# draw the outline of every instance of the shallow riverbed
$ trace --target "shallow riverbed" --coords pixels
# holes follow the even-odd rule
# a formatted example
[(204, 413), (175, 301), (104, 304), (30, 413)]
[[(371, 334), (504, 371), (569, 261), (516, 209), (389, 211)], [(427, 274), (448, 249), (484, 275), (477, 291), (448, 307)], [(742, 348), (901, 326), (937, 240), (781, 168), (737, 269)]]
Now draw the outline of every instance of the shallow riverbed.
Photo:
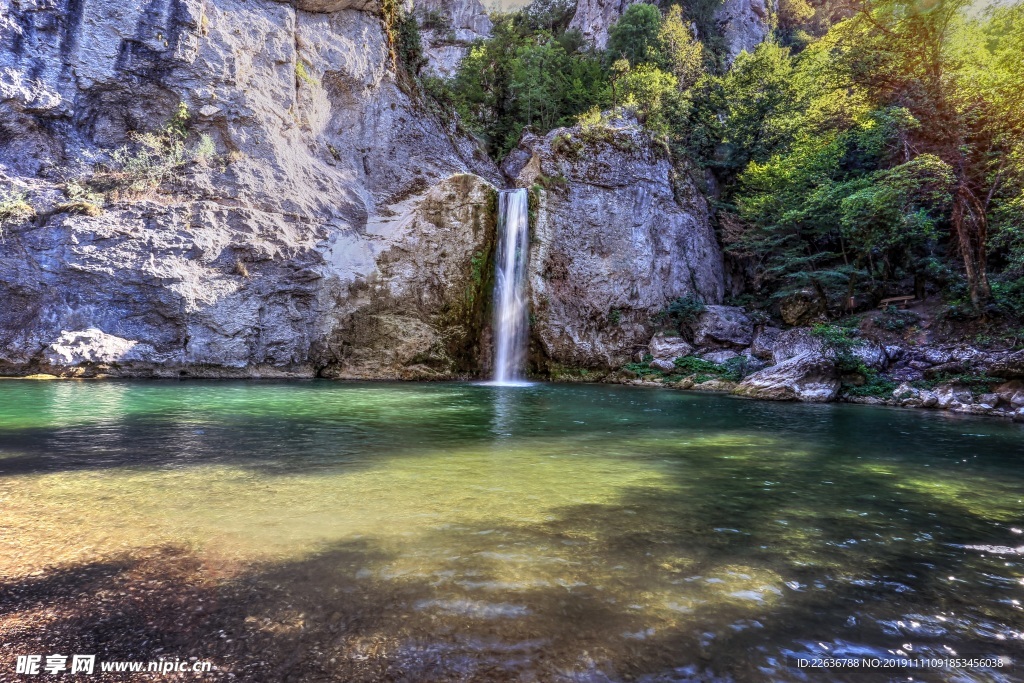
[[(240, 680), (723, 681), (884, 680), (1024, 680), (1024, 432), (1020, 425), (957, 416), (845, 405), (793, 405), (622, 386), (542, 384), (511, 388), (464, 384), (360, 384), (323, 382), (4, 382), (0, 388), (0, 680), (11, 673), (15, 654), (90, 647), (111, 659), (198, 656)], [(823, 657), (895, 661), (1005, 654), (1016, 663), (1010, 668), (810, 670), (798, 662)]]

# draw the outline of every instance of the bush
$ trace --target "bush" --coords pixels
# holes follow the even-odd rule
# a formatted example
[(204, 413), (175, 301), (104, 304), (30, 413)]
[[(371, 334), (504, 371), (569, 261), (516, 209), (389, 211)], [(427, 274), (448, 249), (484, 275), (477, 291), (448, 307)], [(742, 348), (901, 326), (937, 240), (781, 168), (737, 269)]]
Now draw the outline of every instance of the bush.
[(684, 326), (692, 324), (706, 309), (705, 305), (700, 299), (691, 296), (677, 298), (652, 318), (652, 323), (660, 329), (665, 330), (671, 329), (680, 332)]
[(911, 311), (901, 310), (894, 306), (888, 306), (884, 311), (875, 318), (875, 324), (883, 329), (894, 332), (901, 332), (919, 322), (920, 318), (917, 314)]
[(27, 220), (35, 216), (36, 212), (33, 206), (28, 203), (24, 194), (6, 193), (0, 193), (0, 237), (3, 237), (5, 225), (19, 223)]
[(844, 389), (846, 394), (850, 396), (886, 398), (890, 398), (898, 385), (893, 381), (880, 375), (877, 371), (865, 368), (861, 374), (865, 377), (865, 383), (859, 386), (845, 386)]
[(747, 358), (740, 356), (730, 359), (723, 364), (719, 364), (694, 356), (687, 356), (675, 359), (674, 364), (681, 375), (695, 375), (694, 382), (701, 383), (714, 379), (718, 379), (735, 382), (741, 381), (746, 374), (747, 366)]
[(98, 206), (102, 204), (102, 194), (106, 192), (125, 193), (135, 196), (145, 195), (173, 179), (187, 163), (192, 162), (208, 165), (216, 158), (215, 144), (209, 135), (203, 134), (192, 149), (187, 148), (186, 141), (189, 136), (189, 112), (186, 104), (182, 102), (175, 113), (163, 128), (155, 132), (133, 132), (128, 135), (133, 144), (124, 146), (110, 153), (110, 162), (83, 185), (74, 182), (86, 195), (75, 197), (69, 193), (78, 191), (69, 184), (65, 191), (73, 202), (79, 203), (84, 201)]

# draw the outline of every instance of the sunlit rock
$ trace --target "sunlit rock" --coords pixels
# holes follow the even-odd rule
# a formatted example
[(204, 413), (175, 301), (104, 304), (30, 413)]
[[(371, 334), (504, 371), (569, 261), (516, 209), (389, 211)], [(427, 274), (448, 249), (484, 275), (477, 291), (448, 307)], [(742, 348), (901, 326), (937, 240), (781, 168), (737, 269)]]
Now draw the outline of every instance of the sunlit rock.
[(734, 392), (739, 395), (770, 400), (795, 400), (807, 402), (826, 402), (835, 400), (838, 394), (840, 383), (834, 362), (824, 356), (806, 351), (747, 377), (737, 386)]

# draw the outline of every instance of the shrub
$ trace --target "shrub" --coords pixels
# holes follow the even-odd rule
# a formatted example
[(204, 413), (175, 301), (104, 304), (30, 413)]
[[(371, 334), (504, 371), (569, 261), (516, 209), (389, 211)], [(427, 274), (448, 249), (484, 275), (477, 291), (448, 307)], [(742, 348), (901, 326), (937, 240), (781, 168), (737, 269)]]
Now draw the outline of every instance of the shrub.
[(103, 192), (126, 193), (137, 196), (147, 194), (174, 178), (187, 163), (192, 162), (208, 165), (215, 157), (215, 144), (209, 135), (201, 135), (195, 147), (190, 150), (186, 145), (190, 117), (186, 103), (182, 102), (175, 113), (163, 128), (155, 132), (131, 132), (129, 137), (133, 144), (124, 146), (110, 153), (110, 163), (87, 181), (87, 190), (94, 199), (68, 197), (75, 201), (82, 200), (101, 205), (95, 198), (101, 197)]
[(54, 208), (55, 213), (66, 213), (81, 214), (94, 217), (102, 213), (104, 198), (102, 194), (94, 191), (76, 180), (71, 180), (66, 183), (63, 190), (68, 201), (59, 204)]
[(875, 324), (883, 329), (894, 332), (901, 332), (919, 322), (920, 318), (917, 314), (911, 311), (901, 310), (894, 306), (888, 306), (884, 311), (875, 318)]
[(4, 229), (5, 225), (19, 223), (27, 220), (35, 216), (36, 212), (33, 206), (27, 202), (25, 194), (5, 193), (0, 193), (0, 236), (4, 235)]
[(694, 356), (686, 356), (675, 359), (674, 364), (681, 375), (695, 375), (694, 382), (701, 383), (714, 379), (718, 379), (736, 382), (741, 381), (747, 373), (747, 358), (741, 355), (728, 360), (724, 363), (719, 364)]
[(887, 398), (891, 397), (898, 385), (893, 381), (880, 375), (877, 371), (865, 368), (865, 372), (861, 373), (865, 378), (864, 384), (857, 386), (848, 386), (844, 387), (845, 393), (850, 396), (867, 397)]
[(670, 329), (681, 331), (683, 327), (692, 323), (706, 310), (705, 304), (698, 298), (690, 296), (675, 299), (664, 309), (656, 314), (652, 319), (653, 324), (663, 330)]

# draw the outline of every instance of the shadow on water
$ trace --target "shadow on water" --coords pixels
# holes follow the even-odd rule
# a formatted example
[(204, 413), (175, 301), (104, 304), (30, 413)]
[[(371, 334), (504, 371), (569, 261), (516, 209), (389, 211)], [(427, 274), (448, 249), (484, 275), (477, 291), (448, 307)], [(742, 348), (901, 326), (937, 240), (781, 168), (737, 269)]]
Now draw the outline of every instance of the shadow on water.
[[(628, 485), (603, 500), (548, 508), (540, 521), (455, 520), (399, 538), (372, 535), (328, 542), (298, 558), (221, 567), (186, 549), (141, 550), (114, 561), (88, 562), (7, 579), (0, 587), (0, 640), (5, 660), (23, 652), (90, 652), (102, 659), (202, 658), (242, 681), (716, 681), (897, 680), (892, 670), (809, 672), (793, 665), (800, 655), (1007, 654), (1024, 663), (1020, 596), (1024, 570), (1008, 529), (1021, 523), (1020, 431), (1004, 426), (837, 406), (780, 406), (601, 387), (517, 396), (495, 395), (491, 404), (456, 407), (434, 395), (429, 415), (410, 414), (404, 425), (390, 425), (403, 407), (358, 414), (353, 430), (387, 428), (394, 442), (427, 433), (433, 447), (548, 438), (557, 453), (579, 450), (564, 466), (564, 488), (594, 480), (573, 475), (596, 458), (636, 458), (636, 468), (657, 466), (657, 485)], [(300, 470), (314, 462), (326, 467), (380, 467), (380, 457), (398, 457), (391, 443), (339, 463), (324, 451), (275, 467), (276, 441), (265, 452), (223, 455), (270, 474)], [(898, 671), (900, 680), (1012, 681), (1024, 678), (1020, 663), (1014, 671)], [(167, 450), (154, 460), (126, 433), (106, 467), (180, 465)], [(54, 471), (47, 466), (29, 467), (48, 447), (39, 445), (4, 462), (4, 475)], [(4, 445), (50, 438), (41, 426), (3, 427)], [(286, 425), (247, 414), (234, 426), (255, 431), (253, 443)], [(324, 418), (300, 415), (298, 434)], [(128, 419), (119, 426), (131, 433), (146, 431)], [(199, 448), (209, 458), (227, 442)]]

